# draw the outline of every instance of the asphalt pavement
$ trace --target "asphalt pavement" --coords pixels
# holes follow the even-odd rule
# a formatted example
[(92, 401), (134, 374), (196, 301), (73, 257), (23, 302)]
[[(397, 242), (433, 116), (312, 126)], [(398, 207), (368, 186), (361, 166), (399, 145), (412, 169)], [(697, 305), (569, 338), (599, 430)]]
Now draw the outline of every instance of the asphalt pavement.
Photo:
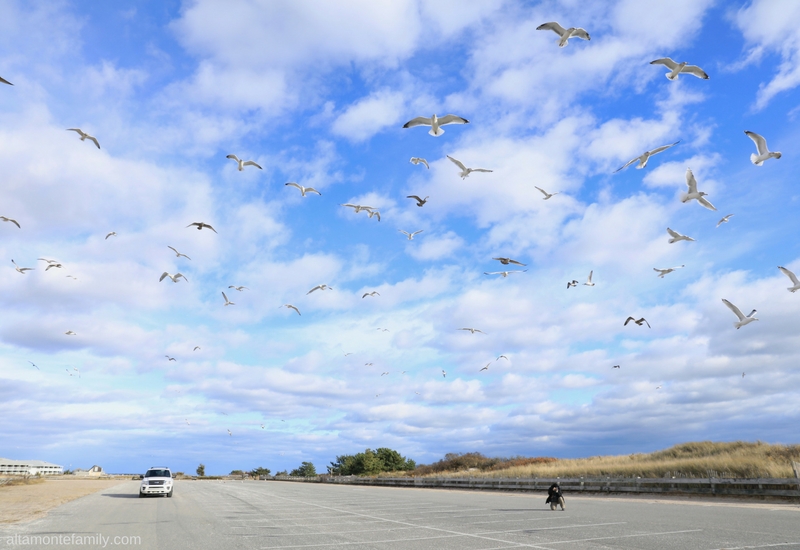
[(359, 550), (487, 550), (521, 548), (562, 550), (585, 549), (744, 549), (767, 548), (800, 549), (800, 503), (725, 502), (706, 499), (672, 499), (566, 496), (566, 511), (550, 511), (543, 493), (520, 494), (356, 486), (270, 481), (188, 481), (176, 481), (173, 497), (138, 498), (138, 480), (125, 483), (54, 508), (46, 517), (26, 523), (0, 527), (0, 546), (31, 549), (124, 547), (172, 550), (282, 549)]

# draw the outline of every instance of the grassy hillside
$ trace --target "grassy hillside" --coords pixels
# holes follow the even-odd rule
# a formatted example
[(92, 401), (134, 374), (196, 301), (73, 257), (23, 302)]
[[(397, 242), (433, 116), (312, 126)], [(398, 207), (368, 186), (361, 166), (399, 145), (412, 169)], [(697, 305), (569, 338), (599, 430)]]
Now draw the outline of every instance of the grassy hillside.
[(792, 461), (800, 462), (800, 445), (773, 445), (760, 442), (726, 442), (718, 443), (706, 441), (680, 444), (668, 449), (651, 453), (614, 456), (598, 456), (580, 459), (525, 458), (507, 459), (489, 459), (477, 453), (462, 455), (451, 454), (435, 464), (417, 468), (411, 475), (436, 476), (523, 477), (581, 477), (616, 476), (649, 478), (674, 477), (707, 478), (710, 470), (715, 477), (742, 478), (793, 478)]

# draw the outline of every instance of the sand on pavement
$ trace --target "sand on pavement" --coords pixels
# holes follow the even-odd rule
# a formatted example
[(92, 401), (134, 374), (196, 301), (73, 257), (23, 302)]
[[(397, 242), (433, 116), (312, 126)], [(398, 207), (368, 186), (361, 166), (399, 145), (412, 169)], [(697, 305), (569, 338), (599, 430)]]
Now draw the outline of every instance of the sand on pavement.
[(44, 482), (24, 485), (0, 486), (0, 524), (8, 524), (28, 521), (42, 517), (50, 510), (67, 502), (128, 481), (123, 479), (46, 479)]

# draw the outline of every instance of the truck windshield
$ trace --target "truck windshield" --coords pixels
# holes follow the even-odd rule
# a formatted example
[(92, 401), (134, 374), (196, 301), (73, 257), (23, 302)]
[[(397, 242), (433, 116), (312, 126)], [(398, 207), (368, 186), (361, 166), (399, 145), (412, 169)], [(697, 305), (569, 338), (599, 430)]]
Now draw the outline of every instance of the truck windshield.
[(171, 477), (170, 472), (169, 470), (165, 470), (158, 469), (154, 470), (148, 470), (145, 475), (145, 477)]

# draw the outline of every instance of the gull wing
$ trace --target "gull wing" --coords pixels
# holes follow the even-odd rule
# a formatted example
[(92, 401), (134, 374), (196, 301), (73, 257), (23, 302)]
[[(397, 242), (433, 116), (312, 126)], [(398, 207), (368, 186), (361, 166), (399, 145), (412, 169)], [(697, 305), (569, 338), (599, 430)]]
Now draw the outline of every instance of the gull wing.
[(227, 304), (228, 303), (230, 302), (230, 301), (224, 292), (225, 291), (221, 292), (221, 293)]
[(448, 155), (446, 157), (459, 167), (462, 171), (466, 171), (467, 169), (463, 163), (456, 159)]
[(566, 33), (566, 29), (556, 22), (550, 22), (539, 25), (535, 30), (551, 30), (557, 34), (561, 37)]
[(402, 128), (410, 128), (418, 126), (431, 126), (432, 122), (431, 118), (419, 116), (407, 122)]
[(250, 160), (251, 161), (245, 161), (243, 164), (243, 166), (254, 166), (260, 169), (262, 169), (262, 167), (255, 162)]
[(159, 279), (159, 282), (163, 281), (163, 279), (169, 276), (169, 273), (165, 271), (161, 276)]
[(591, 270), (589, 275), (588, 278), (587, 282), (592, 282), (593, 270)]
[(539, 186), (534, 186), (535, 188), (536, 189), (540, 191), (543, 195), (547, 196), (549, 194), (546, 191), (541, 188), (537, 187)]
[(725, 305), (738, 317), (739, 321), (744, 321), (745, 317), (739, 309), (739, 308), (727, 300), (723, 298), (722, 300)]
[(8, 85), (12, 85), (13, 87), (13, 84), (5, 79), (1, 77), (0, 78), (0, 82), (4, 83)]
[(311, 187), (304, 188), (306, 193), (315, 193), (321, 196), (321, 193), (317, 190), (316, 189)]
[(800, 285), (800, 282), (797, 277), (793, 272), (789, 270), (784, 267), (778, 266), (778, 269), (788, 277), (789, 277), (793, 284), (796, 285)]
[(681, 73), (688, 73), (703, 79), (709, 79), (709, 75), (698, 66), (692, 65), (686, 65), (681, 71)]
[(651, 61), (650, 64), (660, 64), (665, 66), (672, 70), (676, 68), (678, 64), (669, 57), (664, 57), (666, 58), (661, 58)]
[(467, 119), (453, 114), (449, 114), (442, 117), (438, 118), (438, 122), (440, 126), (450, 124), (466, 124), (470, 122)]
[(522, 266), (526, 266), (526, 264), (524, 264), (518, 261), (508, 258), (508, 262), (514, 264)]
[(586, 40), (590, 40), (590, 37), (588, 33), (585, 29), (581, 28), (574, 28), (571, 33), (571, 36), (577, 37)]
[(678, 140), (677, 142), (671, 144), (658, 147), (650, 151), (649, 152), (650, 156), (661, 152), (674, 146), (678, 144), (682, 140)]
[(14, 224), (19, 228), (21, 228), (20, 225), (16, 220), (2, 216), (0, 219), (2, 219), (4, 221), (10, 222)]
[(98, 141), (95, 137), (87, 135), (86, 137), (92, 141), (94, 142), (94, 143), (97, 147), (99, 149), (101, 148)]
[(630, 316), (629, 316), (624, 323), (624, 326), (628, 326), (626, 325), (631, 321), (635, 321), (634, 317)]
[(302, 193), (302, 187), (298, 184), (294, 182), (285, 183), (285, 186), (290, 186), (295, 187), (300, 190), (301, 190)]
[(218, 232), (211, 226), (211, 225), (203, 223), (202, 226), (206, 227), (210, 229), (216, 233)]
[(745, 131), (745, 133), (755, 144), (757, 148), (759, 155), (762, 155), (768, 153), (768, 149), (766, 141), (761, 135), (749, 131)]
[(729, 214), (721, 219), (717, 224), (716, 227), (719, 227), (722, 223), (727, 222), (730, 217), (734, 215), (733, 214)]
[(489, 173), (493, 172), (493, 170), (478, 168), (473, 168), (475, 169), (470, 169), (471, 172), (482, 172)]
[(692, 193), (697, 193), (697, 183), (695, 178), (690, 168), (687, 168), (686, 175), (686, 182), (689, 189), (689, 193), (694, 194)]
[(612, 173), (616, 173), (626, 168), (636, 162), (640, 160), (641, 157), (636, 157), (628, 162), (624, 165), (618, 169)]
[(230, 154), (226, 156), (226, 158), (235, 160), (237, 163), (241, 160), (234, 154)]
[(416, 235), (424, 231), (425, 230), (418, 230), (414, 232), (410, 235), (412, 236)]
[(702, 196), (697, 199), (700, 204), (706, 208), (710, 210), (715, 211), (717, 210), (711, 202), (709, 201), (703, 196)]
[(86, 135), (81, 129), (77, 128), (70, 128), (66, 130), (69, 131), (73, 131), (77, 132), (81, 137), (87, 136)]
[(668, 227), (667, 230), (668, 232), (672, 237), (677, 239), (678, 238), (684, 236), (672, 230)]
[(188, 279), (181, 273), (176, 273), (174, 277), (177, 283), (177, 280), (178, 278), (183, 277), (188, 283)]

